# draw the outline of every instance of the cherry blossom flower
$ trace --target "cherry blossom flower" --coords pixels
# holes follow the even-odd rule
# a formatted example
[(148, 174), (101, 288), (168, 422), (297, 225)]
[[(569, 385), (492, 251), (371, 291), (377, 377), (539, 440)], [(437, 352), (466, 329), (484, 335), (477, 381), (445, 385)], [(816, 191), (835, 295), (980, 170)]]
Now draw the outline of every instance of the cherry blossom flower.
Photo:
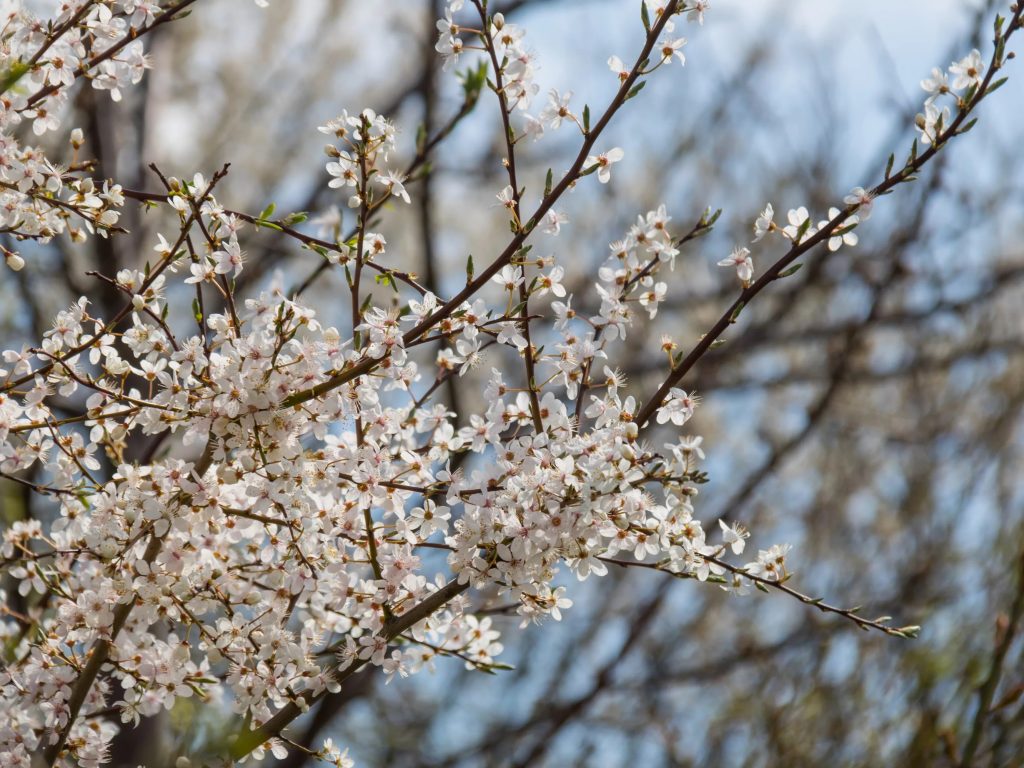
[(726, 546), (729, 546), (734, 554), (738, 555), (743, 553), (749, 533), (742, 525), (736, 524), (729, 525), (723, 519), (719, 519), (719, 525), (722, 531), (723, 541)]
[(775, 225), (773, 221), (774, 211), (772, 204), (768, 203), (765, 208), (755, 221), (754, 226), (754, 237), (753, 242), (758, 242), (767, 234), (775, 229)]
[(613, 55), (608, 59), (607, 63), (610, 70), (623, 82), (628, 79), (630, 72), (625, 66), (621, 59), (617, 56)]
[(676, 388), (672, 388), (667, 399), (658, 412), (656, 419), (660, 425), (670, 421), (677, 426), (681, 426), (692, 417), (698, 400), (683, 390)]
[(854, 205), (858, 206), (858, 214), (860, 221), (867, 221), (872, 211), (875, 199), (873, 195), (862, 187), (853, 187), (850, 193), (843, 198), (843, 202), (848, 205)]
[(624, 152), (620, 147), (615, 147), (604, 153), (588, 156), (583, 166), (584, 171), (596, 166), (599, 180), (602, 184), (609, 183), (611, 170), (610, 166), (615, 163), (621, 161), (624, 156)]
[(800, 243), (814, 235), (816, 231), (813, 226), (807, 225), (810, 217), (808, 211), (803, 205), (798, 208), (790, 210), (787, 214), (787, 219), (790, 224), (783, 228), (783, 233), (796, 244)]
[(736, 247), (728, 257), (717, 262), (717, 266), (728, 267), (735, 267), (740, 281), (745, 285), (749, 283), (753, 276), (753, 263), (749, 249), (742, 247)]
[(937, 67), (932, 69), (930, 77), (921, 80), (920, 84), (922, 89), (930, 94), (925, 103), (931, 103), (940, 96), (952, 92), (950, 86), (947, 74)]
[(680, 49), (688, 42), (684, 36), (676, 39), (665, 39), (659, 43), (658, 48), (662, 58), (662, 63), (669, 63), (674, 58), (678, 59), (681, 65), (685, 65), (685, 56)]
[(969, 54), (958, 62), (954, 62), (949, 68), (949, 73), (955, 77), (951, 87), (955, 90), (961, 90), (980, 83), (985, 69), (985, 65), (978, 50), (974, 48)]
[[(851, 246), (855, 246), (859, 241), (857, 234), (853, 231), (847, 231), (842, 234), (834, 235), (828, 239), (827, 244), (828, 250), (834, 252), (844, 245)], [(818, 227), (819, 230), (834, 221), (842, 212), (837, 208), (831, 207), (828, 212), (829, 219), (819, 222)], [(839, 226), (839, 230), (845, 229), (856, 226), (860, 219), (855, 215), (851, 215), (844, 220)]]
[(569, 103), (573, 95), (572, 91), (568, 91), (563, 94), (553, 88), (549, 93), (549, 98), (548, 105), (540, 112), (540, 119), (545, 123), (553, 130), (557, 130), (561, 125), (564, 119), (576, 120), (569, 108)]
[(693, 0), (689, 5), (689, 9), (687, 13), (687, 21), (696, 21), (702, 26), (704, 22), (704, 14), (710, 7), (710, 0)]
[(939, 137), (940, 131), (948, 128), (950, 121), (950, 108), (947, 106), (940, 109), (930, 102), (925, 102), (925, 113), (916, 115), (915, 124), (921, 133), (920, 140), (923, 145), (934, 144)]

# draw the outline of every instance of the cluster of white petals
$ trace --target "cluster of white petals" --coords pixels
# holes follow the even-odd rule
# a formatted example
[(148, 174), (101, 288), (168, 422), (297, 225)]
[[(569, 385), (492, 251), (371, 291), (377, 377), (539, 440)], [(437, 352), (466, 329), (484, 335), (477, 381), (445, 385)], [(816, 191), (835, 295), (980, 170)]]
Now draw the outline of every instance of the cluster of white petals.
[[(556, 618), (572, 604), (566, 582), (606, 573), (609, 566), (643, 562), (674, 575), (715, 581), (734, 591), (787, 579), (787, 545), (770, 546), (748, 564), (729, 566), (724, 558), (743, 553), (749, 533), (736, 522), (705, 531), (692, 506), (703, 474), (701, 436), (681, 433), (695, 413), (698, 397), (669, 383), (646, 417), (613, 360), (641, 312), (655, 318), (686, 235), (673, 234), (665, 205), (638, 217), (600, 266), (585, 316), (574, 309), (565, 262), (522, 246), (480, 280), (479, 294), (449, 302), (410, 281), (416, 295), (399, 290), (383, 262), (389, 244), (365, 226), (383, 198), (411, 201), (404, 174), (387, 166), (397, 131), (387, 118), (367, 109), (326, 122), (329, 184), (361, 212), (357, 235), (343, 237), (337, 208), (319, 221), (334, 237), (320, 255), (344, 271), (358, 298), (360, 269), (368, 264), (390, 280), (395, 293), (355, 304), (352, 328), (338, 329), (285, 289), (281, 274), (254, 299), (233, 294), (245, 260), (239, 237), (246, 222), (283, 227), (227, 210), (213, 195), (218, 178), (165, 179), (166, 193), (141, 198), (169, 208), (179, 229), (164, 230), (143, 268), (120, 270), (112, 280), (125, 305), (115, 317), (97, 317), (85, 297), (59, 313), (37, 346), (5, 350), (0, 361), (0, 473), (51, 499), (51, 519), (14, 522), (2, 532), (0, 568), (14, 578), (31, 614), (0, 617), (0, 763), (24, 767), (49, 750), (48, 764), (102, 765), (115, 734), (188, 698), (221, 701), (254, 729), (292, 707), (303, 708), (360, 666), (377, 665), (389, 680), (432, 667), (437, 656), (455, 656), (470, 667), (494, 670), (503, 647), (491, 617), (474, 611), (491, 601), (514, 604), (523, 624)], [(39, 19), (15, 2), (0, 53), (6, 89), (0, 104), (0, 227), (25, 240), (114, 232), (128, 190), (90, 178), (76, 156), (85, 138), (72, 130), (68, 163), (60, 165), (14, 137), (25, 120), (37, 136), (59, 129), (69, 87), (87, 70), (91, 85), (118, 98), (149, 66), (138, 37), (176, 7), (147, 0), (66, 0), (53, 19)], [(448, 0), (436, 47), (448, 66), (473, 47), (494, 56), (506, 113), (527, 109), (538, 88), (523, 29), (494, 14), (482, 29), (461, 26), (465, 0)], [(857, 243), (852, 227), (869, 216), (874, 194), (858, 187), (816, 227), (804, 206), (790, 211), (780, 227), (769, 204), (755, 223), (755, 242), (774, 232), (796, 247), (829, 226), (829, 249)], [(497, 360), (525, 360), (540, 373), (524, 385), (520, 366), (490, 365), (478, 410), (456, 414), (429, 397), (446, 379), (480, 367), (490, 346)], [(645, 23), (663, 63), (685, 60), (668, 14), (702, 24), (708, 1), (646, 0)], [(921, 140), (926, 144), (949, 119), (934, 99), (977, 84), (984, 68), (976, 52), (930, 80)], [(548, 205), (528, 227), (512, 183), (498, 194), (523, 242), (534, 225), (555, 236), (568, 218)], [(534, 138), (568, 121), (589, 132), (570, 108), (571, 92), (554, 90), (539, 119), (526, 118)], [(591, 154), (588, 142), (565, 189), (591, 171), (605, 184), (622, 148)], [(216, 310), (174, 308), (167, 297), (176, 285), (197, 296), (217, 297)], [(529, 300), (554, 321), (540, 350), (529, 339)], [(741, 246), (723, 261), (749, 287), (755, 273), (749, 249)], [(346, 753), (327, 742), (318, 755), (335, 765), (352, 765)], [(281, 755), (285, 745), (273, 739), (248, 751)], [(613, 56), (610, 65), (624, 81), (638, 76)], [(8, 267), (22, 268), (23, 256), (5, 250)], [(85, 403), (78, 415), (63, 409), (70, 400)], [(661, 342), (673, 367), (675, 341)], [(691, 235), (711, 228), (706, 213)]]

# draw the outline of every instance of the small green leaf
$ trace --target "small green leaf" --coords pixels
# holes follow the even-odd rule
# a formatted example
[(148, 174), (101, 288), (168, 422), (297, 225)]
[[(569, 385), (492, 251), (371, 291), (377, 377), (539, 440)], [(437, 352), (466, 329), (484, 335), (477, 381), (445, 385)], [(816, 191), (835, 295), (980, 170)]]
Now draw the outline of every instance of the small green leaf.
[(273, 214), (276, 207), (272, 201), (270, 204), (266, 206), (260, 214), (258, 218), (262, 221), (269, 219)]
[(729, 323), (735, 323), (738, 319), (742, 311), (745, 306), (745, 302), (739, 302), (735, 308), (731, 313), (729, 319)]
[(472, 283), (474, 276), (474, 267), (473, 258), (471, 254), (468, 257), (466, 265), (466, 280), (467, 284)]
[(801, 269), (803, 265), (801, 262), (795, 265), (784, 271), (779, 274), (779, 278), (783, 278), (791, 276), (795, 274)]
[(7, 71), (0, 75), (0, 93), (4, 93), (17, 83), (21, 78), (29, 69), (28, 64), (19, 60), (13, 63)]
[(635, 85), (633, 86), (627, 94), (625, 100), (629, 100), (636, 96), (646, 85), (646, 81), (640, 81)]
[(583, 127), (585, 133), (589, 134), (590, 130), (590, 114), (589, 105), (585, 105), (583, 113)]
[(891, 172), (894, 165), (895, 158), (894, 154), (890, 154), (887, 163), (884, 176), (887, 181), (890, 178)]
[(376, 275), (374, 279), (377, 284), (382, 284), (390, 286), (394, 291), (398, 292), (398, 287), (392, 273), (390, 272), (383, 272), (377, 275)]
[(553, 171), (549, 168), (547, 172), (544, 190), (544, 197), (546, 198), (550, 195), (553, 184)]
[(647, 6), (646, 0), (641, 0), (641, 18), (645, 31), (649, 33), (651, 28), (649, 13)]

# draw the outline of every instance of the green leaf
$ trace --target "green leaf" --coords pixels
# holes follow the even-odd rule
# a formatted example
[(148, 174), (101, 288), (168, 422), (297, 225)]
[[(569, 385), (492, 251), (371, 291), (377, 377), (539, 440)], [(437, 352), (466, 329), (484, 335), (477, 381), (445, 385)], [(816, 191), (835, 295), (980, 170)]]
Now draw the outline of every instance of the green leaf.
[(269, 219), (273, 214), (276, 208), (275, 204), (272, 202), (266, 206), (260, 214), (258, 218), (262, 221)]
[(629, 100), (636, 96), (646, 85), (646, 81), (640, 81), (635, 85), (633, 86), (627, 94), (625, 100)]
[(28, 64), (17, 59), (0, 77), (0, 93), (4, 93), (17, 83), (21, 78), (29, 69)]
[(583, 122), (584, 132), (589, 134), (590, 130), (590, 114), (589, 105), (585, 105), (583, 113)]
[(739, 302), (735, 308), (731, 313), (729, 317), (729, 323), (735, 323), (738, 319), (742, 311), (745, 306), (745, 302)]
[(791, 276), (795, 274), (801, 269), (803, 265), (801, 262), (795, 265), (784, 271), (779, 274), (779, 278), (783, 278)]
[(393, 274), (390, 272), (383, 272), (376, 275), (374, 279), (376, 283), (390, 286), (396, 293), (399, 290)]
[(468, 257), (466, 265), (466, 270), (467, 284), (472, 283), (474, 276), (474, 267), (473, 258), (471, 254)]
[(549, 168), (547, 172), (544, 190), (544, 197), (546, 198), (550, 195), (553, 184), (553, 171)]
[(649, 33), (651, 28), (649, 13), (646, 2), (645, 0), (641, 0), (641, 18), (645, 31)]
[(486, 61), (481, 61), (479, 66), (475, 69), (463, 72), (458, 75), (462, 82), (464, 99), (466, 107), (471, 109), (477, 102), (484, 86), (488, 81), (488, 66)]
[(895, 158), (894, 154), (890, 154), (887, 163), (884, 176), (887, 181), (890, 178), (891, 172), (894, 164)]
[(305, 212), (293, 212), (284, 219), (284, 225), (291, 227), (304, 222), (308, 219), (308, 214)]

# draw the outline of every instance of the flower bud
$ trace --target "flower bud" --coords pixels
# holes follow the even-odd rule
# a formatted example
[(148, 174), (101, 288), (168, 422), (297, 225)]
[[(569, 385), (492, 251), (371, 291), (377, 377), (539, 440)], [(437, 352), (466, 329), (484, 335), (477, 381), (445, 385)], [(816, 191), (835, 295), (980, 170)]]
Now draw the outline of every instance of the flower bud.
[(21, 270), (25, 265), (24, 259), (19, 255), (13, 252), (6, 251), (4, 255), (6, 264), (11, 270), (16, 272)]

